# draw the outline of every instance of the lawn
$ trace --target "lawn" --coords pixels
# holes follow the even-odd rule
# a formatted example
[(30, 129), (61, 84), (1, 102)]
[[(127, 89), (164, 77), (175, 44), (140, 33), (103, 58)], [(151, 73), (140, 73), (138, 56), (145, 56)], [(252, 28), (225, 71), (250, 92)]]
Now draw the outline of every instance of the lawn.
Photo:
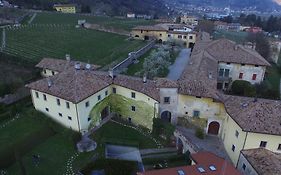
[(116, 64), (127, 57), (128, 53), (137, 50), (146, 44), (146, 42), (136, 40), (132, 41), (128, 40), (126, 36), (124, 36), (92, 30), (82, 29), (81, 28), (77, 29), (72, 26), (68, 26), (64, 25), (60, 26), (40, 25), (36, 26), (32, 25), (30, 26), (22, 27), (19, 29), (14, 29), (6, 30), (7, 40), (4, 52), (15, 56), (23, 57), (34, 62), (39, 62), (42, 58), (47, 57), (60, 58), (64, 60), (65, 54), (70, 54), (74, 59), (99, 65), (104, 66), (113, 62)]
[(156, 22), (152, 20), (136, 19), (118, 18), (114, 17), (94, 16), (78, 14), (66, 14), (51, 12), (41, 12), (43, 13), (38, 13), (36, 17), (33, 22), (33, 24), (67, 24), (76, 25), (79, 19), (84, 19), (88, 22), (94, 24), (98, 24), (103, 26), (107, 28), (112, 28), (119, 29), (127, 31), (129, 31), (134, 27), (138, 25), (151, 25), (156, 23)]
[(214, 39), (225, 38), (229, 39), (238, 43), (242, 43), (245, 42), (246, 38), (247, 38), (248, 34), (247, 32), (242, 32), (228, 31), (220, 30), (216, 30), (213, 34)]
[(157, 146), (155, 142), (151, 139), (141, 134), (137, 131), (131, 128), (122, 126), (122, 125), (113, 122), (109, 122), (106, 124), (96, 132), (92, 135), (93, 139), (99, 143), (106, 144), (104, 143), (109, 143), (122, 145), (133, 146), (137, 146), (141, 149), (150, 148), (157, 148)]

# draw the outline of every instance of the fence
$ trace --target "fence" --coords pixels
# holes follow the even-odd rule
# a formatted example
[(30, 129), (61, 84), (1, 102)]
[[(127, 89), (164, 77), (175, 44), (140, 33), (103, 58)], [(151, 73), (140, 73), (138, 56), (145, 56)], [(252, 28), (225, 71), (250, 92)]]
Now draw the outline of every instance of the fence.
[(120, 73), (126, 68), (130, 65), (134, 63), (134, 61), (143, 55), (153, 47), (154, 47), (154, 46), (156, 42), (156, 40), (151, 40), (153, 41), (150, 41), (147, 45), (135, 52), (133, 52), (129, 53), (129, 56), (124, 60), (112, 68), (114, 72), (119, 73)]

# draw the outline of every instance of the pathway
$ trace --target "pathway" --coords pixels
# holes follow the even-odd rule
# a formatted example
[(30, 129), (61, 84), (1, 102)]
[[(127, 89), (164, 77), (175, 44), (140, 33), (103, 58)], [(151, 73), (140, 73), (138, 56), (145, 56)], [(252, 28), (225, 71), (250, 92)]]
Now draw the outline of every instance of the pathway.
[(1, 51), (3, 51), (5, 49), (6, 45), (6, 33), (5, 28), (3, 28), (2, 33), (2, 40)]
[(173, 80), (177, 80), (179, 79), (187, 64), (190, 57), (190, 54), (191, 50), (186, 48), (187, 49), (182, 49), (174, 64), (169, 67), (169, 73), (167, 77), (168, 79)]
[(222, 142), (218, 137), (214, 136), (206, 135), (207, 136), (203, 139), (200, 139), (195, 136), (195, 132), (193, 129), (189, 129), (182, 127), (177, 127), (177, 129), (195, 145), (200, 149), (198, 150), (203, 150), (211, 152), (225, 159), (230, 161), (230, 159), (227, 153)]
[(279, 87), (280, 97), (281, 99), (281, 77), (279, 83), (280, 84)]
[(37, 15), (37, 13), (33, 13), (33, 14), (29, 21), (28, 20), (28, 24), (31, 24)]

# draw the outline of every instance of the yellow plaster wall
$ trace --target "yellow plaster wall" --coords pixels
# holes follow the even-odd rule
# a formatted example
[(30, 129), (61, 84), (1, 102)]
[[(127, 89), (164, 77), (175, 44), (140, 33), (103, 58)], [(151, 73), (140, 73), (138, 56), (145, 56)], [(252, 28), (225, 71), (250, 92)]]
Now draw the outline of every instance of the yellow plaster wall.
[[(69, 110), (66, 106), (66, 100), (55, 97), (51, 95), (33, 90), (31, 90), (31, 93), (33, 102), (35, 109), (42, 112), (51, 117), (51, 118), (65, 126), (65, 127), (70, 128), (76, 131), (79, 131), (78, 121), (77, 118), (76, 105), (70, 102), (69, 103), (70, 107)], [(46, 102), (43, 97), (43, 94), (45, 94), (47, 98)], [(61, 100), (60, 101), (60, 105), (57, 104), (57, 99)], [(38, 92), (39, 98), (37, 98), (35, 92)], [(67, 119), (69, 115), (73, 119), (71, 120)], [(46, 108), (48, 108), (49, 112), (46, 111)], [(59, 113), (61, 113), (62, 117), (59, 116)]]
[[(243, 148), (246, 136), (246, 132), (242, 131), (242, 130), (239, 126), (232, 118), (227, 115), (226, 121), (225, 119), (224, 121), (224, 125), (223, 130), (221, 135), (225, 149), (229, 156), (233, 164), (236, 165), (237, 161), (238, 161), (240, 152)], [(239, 133), (238, 137), (237, 138), (235, 134), (237, 130)], [(235, 151), (232, 151), (232, 145), (236, 146), (235, 147)]]
[(262, 134), (256, 133), (248, 133), (247, 139), (245, 145), (245, 149), (258, 148), (259, 148), (260, 144), (261, 141), (265, 141), (267, 142), (266, 149), (267, 149), (273, 152), (281, 153), (281, 150), (277, 150), (279, 144), (281, 144), (281, 136), (275, 135)]
[(48, 77), (53, 76), (53, 72), (54, 72), (54, 75), (58, 73), (57, 71), (52, 71), (53, 70), (47, 69), (43, 69), (41, 73), (42, 76), (44, 77)]

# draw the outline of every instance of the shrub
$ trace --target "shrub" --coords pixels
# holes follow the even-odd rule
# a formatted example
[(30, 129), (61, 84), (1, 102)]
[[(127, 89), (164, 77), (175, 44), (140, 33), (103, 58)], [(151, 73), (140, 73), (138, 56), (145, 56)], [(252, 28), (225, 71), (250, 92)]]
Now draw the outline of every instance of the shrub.
[(159, 118), (154, 118), (153, 121), (153, 127), (152, 134), (154, 137), (158, 137), (158, 139), (160, 135), (165, 136), (163, 137), (167, 138), (167, 143), (165, 144), (168, 144), (170, 140), (170, 139), (173, 135), (175, 130), (175, 126), (170, 123), (167, 122), (162, 120)]
[(205, 138), (205, 134), (203, 129), (201, 128), (197, 128), (195, 132), (195, 136), (199, 138), (200, 139), (204, 139)]
[(250, 82), (242, 80), (237, 80), (232, 83), (231, 92), (235, 95), (239, 95), (252, 97), (256, 96), (256, 90), (255, 86), (250, 83)]

